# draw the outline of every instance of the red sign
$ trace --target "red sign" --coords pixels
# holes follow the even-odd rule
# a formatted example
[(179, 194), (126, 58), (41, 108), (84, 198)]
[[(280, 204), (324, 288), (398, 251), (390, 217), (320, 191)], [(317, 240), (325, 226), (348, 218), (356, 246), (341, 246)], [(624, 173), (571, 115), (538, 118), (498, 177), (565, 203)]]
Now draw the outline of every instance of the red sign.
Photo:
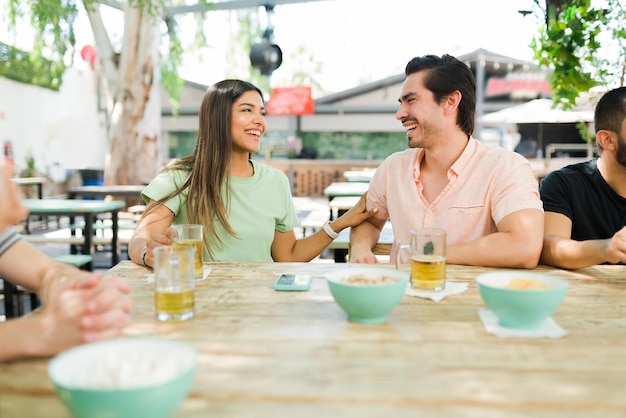
[(311, 87), (285, 87), (283, 88), (275, 88), (272, 90), (272, 94), (267, 104), (267, 114), (272, 115), (295, 115), (314, 114), (314, 101), (311, 96)]
[(537, 96), (541, 94), (550, 94), (551, 90), (550, 84), (545, 78), (511, 77), (503, 78), (495, 77), (491, 77), (488, 82), (485, 95), (488, 97), (502, 95), (528, 92), (532, 96)]

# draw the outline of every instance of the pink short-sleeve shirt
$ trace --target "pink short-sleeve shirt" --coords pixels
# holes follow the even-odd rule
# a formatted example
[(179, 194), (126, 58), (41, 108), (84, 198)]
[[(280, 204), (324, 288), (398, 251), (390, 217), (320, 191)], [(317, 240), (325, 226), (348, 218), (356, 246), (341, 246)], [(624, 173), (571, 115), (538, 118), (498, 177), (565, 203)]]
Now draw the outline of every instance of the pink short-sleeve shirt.
[(367, 209), (375, 207), (379, 209), (376, 218), (391, 220), (396, 242), (408, 242), (411, 230), (426, 227), (438, 227), (446, 230), (448, 245), (469, 242), (497, 231), (496, 225), (505, 217), (513, 212), (529, 208), (544, 211), (538, 190), (538, 185), (528, 161), (519, 154), (507, 151), (499, 147), (483, 144), (471, 137), (464, 151), (448, 172), (448, 184), (434, 201), (428, 202), (423, 193), (423, 186), (419, 179), (421, 161), (425, 151), (420, 148), (410, 149), (392, 154), (380, 165), (371, 181), (367, 198)]

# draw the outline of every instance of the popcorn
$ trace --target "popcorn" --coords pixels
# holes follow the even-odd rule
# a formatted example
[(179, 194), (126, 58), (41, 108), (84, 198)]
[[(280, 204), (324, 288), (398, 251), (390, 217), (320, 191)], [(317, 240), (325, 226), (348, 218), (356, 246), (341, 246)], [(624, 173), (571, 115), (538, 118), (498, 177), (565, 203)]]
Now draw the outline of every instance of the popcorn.
[(344, 283), (348, 284), (371, 285), (376, 285), (385, 284), (396, 283), (399, 281), (393, 277), (385, 276), (379, 276), (375, 278), (369, 278), (364, 275), (354, 275), (341, 280)]
[(102, 358), (95, 358), (85, 367), (75, 371), (74, 375), (68, 376), (67, 380), (74, 387), (85, 389), (121, 389), (151, 386), (171, 380), (185, 369), (186, 361), (173, 353), (157, 352), (126, 352), (118, 351), (107, 353)]
[(523, 279), (512, 279), (506, 287), (507, 289), (526, 290), (543, 290), (549, 287), (543, 282), (539, 280), (533, 279)]

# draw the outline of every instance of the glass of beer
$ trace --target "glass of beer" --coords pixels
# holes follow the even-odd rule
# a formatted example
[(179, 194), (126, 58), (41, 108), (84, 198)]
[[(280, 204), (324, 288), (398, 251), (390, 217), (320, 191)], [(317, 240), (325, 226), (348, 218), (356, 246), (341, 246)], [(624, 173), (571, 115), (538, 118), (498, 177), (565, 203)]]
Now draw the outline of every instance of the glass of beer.
[(435, 228), (423, 228), (415, 231), (411, 231), (410, 243), (400, 244), (397, 247), (396, 264), (405, 263), (405, 260), (410, 260), (411, 267), (410, 282), (413, 288), (420, 291), (432, 291), (436, 292), (444, 289), (446, 280), (446, 233), (444, 230)]
[(195, 247), (183, 247), (176, 249), (172, 246), (160, 246), (153, 249), (154, 257), (155, 301), (157, 318), (162, 321), (185, 320), (192, 318), (194, 314), (195, 298), (194, 291), (195, 287), (194, 270)]
[(195, 256), (194, 271), (195, 277), (201, 279), (203, 276), (203, 225), (199, 224), (178, 224), (180, 225), (173, 225), (176, 232), (173, 244), (174, 248), (189, 247), (195, 247)]

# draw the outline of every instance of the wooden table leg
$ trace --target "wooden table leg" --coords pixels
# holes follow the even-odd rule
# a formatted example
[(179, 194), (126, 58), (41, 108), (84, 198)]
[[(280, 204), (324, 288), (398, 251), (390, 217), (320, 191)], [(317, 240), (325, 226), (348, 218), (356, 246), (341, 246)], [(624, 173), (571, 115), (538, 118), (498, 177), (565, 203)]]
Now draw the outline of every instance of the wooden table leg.
[(340, 249), (336, 248), (335, 250), (334, 248), (334, 261), (337, 263), (345, 263), (348, 252), (346, 249)]
[(118, 237), (119, 230), (118, 219), (119, 218), (117, 209), (116, 211), (112, 211), (112, 267), (118, 264), (120, 256), (119, 252)]
[(84, 217), (85, 223), (83, 231), (84, 235), (84, 241), (83, 254), (90, 254), (93, 260), (85, 265), (85, 268), (90, 271), (93, 271), (93, 262), (95, 255), (95, 251), (93, 242), (94, 232), (94, 227), (93, 229), (94, 221), (94, 213), (86, 213)]
[(0, 278), (3, 282), (4, 303), (5, 315), (6, 318), (13, 318), (17, 316), (15, 301), (15, 296), (17, 292), (17, 289), (15, 285), (7, 280)]

